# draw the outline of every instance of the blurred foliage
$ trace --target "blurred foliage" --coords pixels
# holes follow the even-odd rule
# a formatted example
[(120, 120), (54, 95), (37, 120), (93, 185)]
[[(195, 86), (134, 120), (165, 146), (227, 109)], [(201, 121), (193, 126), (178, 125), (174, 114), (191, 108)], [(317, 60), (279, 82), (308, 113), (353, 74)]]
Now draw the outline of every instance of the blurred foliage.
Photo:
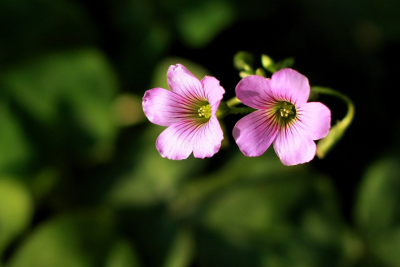
[[(398, 148), (391, 145), (398, 139), (397, 104), (387, 101), (387, 89), (396, 87), (389, 83), (396, 74), (400, 37), (399, 1), (393, 0), (319, 1), (309, 0), (281, 1), (175, 0), (66, 1), (36, 0), (2, 0), (0, 8), (0, 267), (103, 266), (107, 267), (150, 266), (174, 267), (253, 266), (267, 267), (294, 266), (400, 266), (400, 211), (399, 207), (400, 173)], [(315, 83), (327, 85), (349, 94), (360, 112), (356, 122), (326, 160), (289, 168), (282, 165), (272, 148), (259, 158), (246, 158), (238, 150), (231, 137), (232, 120), (221, 121), (224, 137), (222, 149), (212, 159), (173, 161), (162, 158), (155, 147), (155, 139), (165, 128), (149, 124), (143, 113), (140, 99), (146, 90), (155, 87), (168, 88), (166, 73), (171, 64), (182, 63), (200, 79), (207, 75), (215, 75), (225, 89), (225, 96), (233, 96), (238, 79), (236, 68), (244, 75), (254, 74), (265, 75), (295, 63), (288, 55), (296, 57), (296, 67)], [(250, 51), (263, 56), (261, 61), (254, 61), (250, 53), (240, 52), (232, 59), (237, 51)], [(335, 115), (346, 110), (340, 106), (329, 105)], [(275, 62), (271, 58), (286, 59)]]
[(140, 266), (137, 254), (136, 253), (132, 246), (128, 241), (122, 239), (115, 242), (108, 256), (104, 266), (109, 267), (138, 267)]
[(372, 263), (376, 261), (389, 266), (400, 266), (400, 257), (397, 252), (400, 247), (400, 211), (398, 203), (400, 201), (398, 193), (400, 189), (400, 167), (398, 164), (399, 160), (398, 156), (393, 156), (384, 158), (379, 160), (367, 169), (363, 182), (360, 186), (360, 190), (355, 211), (355, 219), (362, 235), (366, 242), (364, 253), (373, 259)]
[(21, 183), (9, 178), (0, 178), (0, 204), (1, 202), (0, 211), (0, 255), (2, 255), (3, 251), (12, 240), (26, 230), (32, 218), (34, 208), (28, 190)]
[(0, 122), (2, 126), (0, 129), (0, 174), (4, 174), (8, 172), (16, 171), (28, 162), (31, 157), (32, 149), (28, 141), (18, 120), (13, 113), (11, 113), (9, 105), (3, 102), (2, 104), (0, 101)]
[(113, 223), (113, 217), (109, 210), (90, 210), (69, 214), (65, 214), (57, 218), (50, 220), (36, 228), (15, 253), (7, 265), (11, 267), (24, 266), (39, 266), (43, 267), (52, 266), (98, 266), (105, 262), (105, 258), (106, 252), (110, 250), (110, 245), (114, 238)]
[(116, 130), (113, 126), (112, 114), (109, 109), (116, 90), (116, 82), (115, 77), (103, 56), (99, 52), (90, 50), (82, 50), (48, 55), (38, 60), (32, 61), (3, 73), (1, 83), (4, 91), (21, 110), (37, 123), (43, 127), (40, 133), (40, 139), (47, 135), (47, 142), (54, 139), (56, 148), (61, 143), (70, 147), (74, 146), (82, 158), (98, 160), (108, 156)]
[(271, 74), (281, 69), (286, 68), (291, 68), (294, 64), (294, 58), (290, 57), (277, 62), (275, 62), (272, 58), (267, 55), (263, 54), (261, 57), (261, 64), (263, 68), (259, 67), (260, 64), (256, 64), (256, 67), (254, 67), (254, 61), (253, 56), (250, 52), (240, 51), (234, 55), (233, 63), (236, 69), (240, 71), (239, 74), (240, 77), (243, 78), (250, 75), (259, 75), (267, 78), (265, 71), (267, 71)]

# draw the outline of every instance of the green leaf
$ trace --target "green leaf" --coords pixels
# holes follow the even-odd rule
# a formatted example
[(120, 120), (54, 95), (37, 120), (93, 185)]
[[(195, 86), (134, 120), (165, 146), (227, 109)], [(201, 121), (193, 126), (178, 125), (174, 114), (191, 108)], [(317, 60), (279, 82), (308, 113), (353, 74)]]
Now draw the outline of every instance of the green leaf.
[(120, 239), (113, 246), (108, 256), (107, 260), (105, 264), (105, 267), (138, 267), (140, 266), (137, 254), (134, 249), (128, 241)]
[(20, 172), (24, 165), (28, 163), (28, 161), (31, 157), (31, 148), (27, 140), (23, 130), (16, 117), (9, 109), (7, 105), (1, 102), (0, 103), (0, 152), (0, 174)]
[(117, 96), (113, 103), (113, 109), (114, 119), (117, 125), (122, 126), (129, 126), (148, 120), (144, 114), (142, 104), (142, 97), (127, 93), (125, 93)]
[(360, 230), (362, 237), (366, 240), (365, 255), (370, 257), (374, 257), (388, 266), (400, 266), (400, 255), (396, 252), (400, 250), (400, 212), (399, 207), (400, 197), (398, 193), (400, 189), (400, 174), (399, 157), (387, 157), (377, 161), (368, 168), (361, 183), (357, 199), (355, 213), (355, 220)]
[(191, 266), (191, 261), (194, 254), (194, 242), (192, 234), (189, 230), (185, 229), (181, 229), (176, 235), (175, 239), (171, 245), (168, 254), (164, 267), (187, 267)]
[(60, 173), (61, 171), (53, 167), (52, 168), (48, 167), (48, 168), (43, 169), (39, 172), (37, 174), (33, 175), (29, 181), (31, 191), (35, 201), (39, 203), (44, 200), (48, 197), (50, 193), (54, 190), (56, 186), (60, 181), (61, 174)]
[(240, 51), (235, 54), (233, 59), (233, 63), (236, 69), (240, 71), (245, 70), (249, 72), (252, 72), (252, 70), (251, 66), (253, 65), (253, 60), (254, 62), (253, 56), (248, 52), (244, 51)]
[(187, 159), (182, 161), (176, 161), (167, 159), (162, 157), (154, 146), (158, 135), (166, 128), (155, 125), (150, 125), (138, 139), (141, 140), (140, 145), (135, 143), (131, 150), (132, 152), (125, 171), (117, 176), (112, 177), (116, 181), (110, 189), (105, 201), (111, 205), (120, 207), (127, 206), (133, 206), (150, 205), (167, 200), (176, 194), (178, 188), (184, 181), (193, 177), (195, 173), (203, 168), (207, 160), (196, 159), (191, 156)]
[(177, 233), (179, 231), (176, 226), (176, 222), (169, 212), (165, 204), (163, 203), (156, 203), (158, 204), (144, 207), (131, 207), (133, 206), (118, 207), (119, 225), (123, 231), (124, 237), (130, 240), (134, 240), (135, 247), (140, 256), (140, 263), (144, 266), (164, 266), (168, 258), (171, 258), (171, 252), (175, 252)]
[(27, 189), (24, 185), (15, 180), (0, 178), (0, 255), (10, 242), (25, 230), (30, 223), (33, 213), (33, 206), (31, 198)]
[(108, 210), (102, 209), (96, 210), (87, 210), (75, 213), (67, 214), (51, 220), (39, 225), (17, 250), (12, 256), (6, 266), (9, 267), (55, 267), (69, 267), (71, 266), (78, 267), (101, 266), (105, 259), (106, 252), (109, 251), (114, 232), (114, 221), (112, 213)]
[(65, 146), (69, 149), (73, 148), (77, 151), (76, 155), (87, 160), (87, 158), (99, 160), (109, 157), (116, 131), (113, 115), (111, 111), (111, 105), (117, 88), (116, 77), (106, 59), (98, 50), (82, 50), (51, 54), (34, 61), (29, 62), (5, 73), (3, 77), (3, 86), (5, 91), (30, 118), (34, 123), (42, 128), (37, 134), (37, 142), (45, 142), (44, 146)]
[(178, 24), (182, 39), (189, 47), (199, 48), (203, 47), (213, 40), (220, 32), (229, 26), (234, 22), (234, 11), (230, 3), (226, 1), (216, 1), (206, 0), (204, 1), (200, 1), (189, 6), (178, 15)]
[[(288, 167), (283, 166), (273, 152), (267, 152), (264, 156), (257, 158), (240, 158), (225, 167), (225, 171), (209, 177), (223, 184), (213, 186), (212, 193), (208, 185), (207, 199), (203, 196), (198, 203), (197, 211), (202, 211), (200, 224), (196, 234), (198, 257), (201, 261), (201, 266), (337, 266), (349, 261), (343, 251), (344, 222), (340, 216), (335, 193), (331, 183), (326, 178), (307, 170), (306, 166)], [(186, 204), (182, 201), (181, 206), (187, 206), (191, 198), (186, 198)], [(197, 186), (198, 194), (202, 193), (202, 187)]]
[(266, 73), (265, 72), (262, 68), (258, 68), (258, 70), (257, 68), (255, 74), (261, 76), (266, 77)]
[(355, 213), (355, 218), (358, 226), (364, 231), (366, 231), (372, 234), (381, 232), (394, 227), (398, 225), (398, 219), (400, 215), (400, 211), (398, 208), (398, 204), (400, 201), (400, 197), (398, 193), (400, 189), (400, 168), (398, 158), (385, 158), (374, 163), (367, 169), (360, 187), (357, 199)]
[(276, 72), (275, 64), (272, 58), (267, 55), (263, 54), (261, 57), (262, 66), (267, 70), (272, 73)]

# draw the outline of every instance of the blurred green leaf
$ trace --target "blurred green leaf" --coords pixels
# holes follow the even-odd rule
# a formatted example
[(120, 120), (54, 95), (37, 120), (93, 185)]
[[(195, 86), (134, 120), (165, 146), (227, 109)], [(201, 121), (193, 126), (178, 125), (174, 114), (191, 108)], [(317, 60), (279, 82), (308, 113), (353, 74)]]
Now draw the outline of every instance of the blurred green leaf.
[(395, 158), (385, 158), (374, 163), (367, 169), (360, 187), (357, 199), (355, 213), (355, 217), (357, 224), (362, 230), (372, 234), (377, 234), (388, 229), (395, 227), (399, 224), (400, 212), (398, 203), (400, 202), (400, 196), (398, 193), (400, 189), (400, 172), (399, 159)]
[(137, 267), (141, 266), (139, 263), (138, 257), (134, 249), (130, 244), (130, 243), (125, 240), (118, 240), (113, 246), (109, 254), (106, 262), (105, 267)]
[(61, 176), (58, 169), (48, 167), (42, 170), (31, 178), (29, 181), (32, 194), (36, 202), (38, 202), (38, 203), (43, 200), (53, 191), (56, 186), (60, 181), (60, 176)]
[(266, 74), (264, 70), (265, 69), (260, 68), (256, 69), (256, 70), (255, 74), (261, 76), (266, 77)]
[(124, 237), (134, 241), (136, 250), (140, 256), (140, 262), (142, 266), (164, 266), (166, 261), (174, 250), (178, 231), (176, 223), (167, 210), (164, 203), (157, 203), (156, 205), (146, 206), (130, 206), (118, 207), (118, 211), (120, 227), (124, 234)]
[(263, 54), (261, 57), (261, 62), (263, 67), (270, 72), (273, 73), (277, 71), (275, 67), (275, 63), (272, 58), (267, 55)]
[(400, 211), (399, 207), (400, 197), (399, 193), (400, 187), (400, 174), (399, 157), (387, 157), (377, 161), (368, 168), (361, 183), (357, 199), (355, 213), (355, 220), (362, 234), (366, 241), (365, 255), (369, 256), (373, 255), (388, 266), (400, 266), (400, 255), (397, 253), (400, 249)]
[[(330, 182), (324, 177), (310, 171), (304, 166), (299, 166), (292, 168), (283, 166), (273, 152), (268, 152), (264, 156), (256, 158), (246, 158), (242, 156), (237, 161), (233, 160), (220, 172), (210, 179), (219, 180), (223, 185), (214, 185), (213, 194), (209, 193), (207, 198), (202, 197), (201, 222), (196, 236), (198, 251), (198, 256), (203, 266), (336, 266), (347, 262), (343, 249), (344, 224), (340, 216), (336, 195)], [(183, 207), (189, 204), (190, 197), (186, 203), (182, 202)], [(198, 186), (198, 194), (201, 194), (202, 187)], [(220, 181), (226, 179), (226, 184)]]
[(252, 68), (251, 67), (253, 64), (254, 60), (252, 54), (248, 52), (244, 51), (240, 51), (235, 54), (233, 59), (233, 63), (236, 69), (240, 71), (245, 70), (251, 72), (252, 72)]
[(191, 156), (187, 159), (182, 161), (174, 161), (161, 157), (159, 153), (155, 147), (155, 143), (158, 136), (165, 128), (157, 125), (150, 125), (139, 138), (141, 141), (141, 146), (132, 148), (132, 159), (130, 164), (117, 181), (109, 190), (106, 200), (110, 205), (122, 207), (125, 206), (134, 206), (151, 205), (161, 201), (167, 200), (176, 194), (176, 191), (183, 181), (194, 177), (194, 173), (201, 170), (204, 166), (207, 160), (196, 159)]
[(230, 2), (226, 1), (217, 1), (208, 0), (195, 2), (178, 14), (178, 26), (183, 40), (189, 47), (200, 48), (205, 46), (223, 30), (233, 23), (235, 17), (234, 10)]
[(171, 208), (177, 212), (184, 214), (189, 213), (215, 194), (219, 194), (221, 190), (232, 185), (232, 184), (244, 179), (264, 179), (265, 175), (269, 173), (275, 174), (281, 172), (294, 173), (303, 169), (306, 166), (297, 166), (290, 168), (285, 167), (276, 156), (272, 150), (267, 150), (263, 157), (251, 158), (245, 157), (240, 153), (235, 153), (233, 157), (224, 165), (220, 166), (219, 170), (206, 176), (201, 179), (197, 179), (187, 182), (182, 188), (171, 204)]
[(33, 213), (33, 206), (30, 194), (25, 186), (19, 182), (6, 178), (0, 178), (0, 257), (2, 252), (13, 239), (24, 231), (30, 223)]
[(170, 250), (168, 253), (167, 259), (163, 267), (189, 267), (194, 253), (194, 242), (192, 234), (188, 229), (182, 229), (177, 233), (174, 241), (171, 245)]
[(108, 6), (113, 7), (106, 11), (110, 16), (110, 24), (115, 31), (118, 41), (111, 40), (110, 44), (117, 49), (113, 52), (115, 58), (114, 62), (118, 71), (119, 76), (130, 93), (142, 94), (143, 89), (147, 87), (150, 79), (151, 70), (161, 57), (165, 56), (166, 52), (176, 38), (173, 34), (176, 29), (173, 29), (173, 20), (166, 14), (166, 10), (159, 1), (135, 0), (128, 0), (120, 1), (106, 0)]
[[(66, 145), (69, 149), (74, 148), (79, 151), (79, 156), (85, 159), (89, 158), (100, 160), (108, 157), (112, 146), (116, 131), (113, 115), (111, 111), (111, 104), (117, 88), (116, 77), (106, 59), (98, 50), (83, 50), (51, 54), (18, 67), (3, 74), (3, 85), (6, 92), (36, 123), (45, 127), (39, 134), (38, 139), (42, 142), (57, 140), (60, 145)], [(49, 138), (42, 140), (46, 133)], [(51, 143), (47, 145), (56, 145)]]
[(114, 231), (114, 219), (112, 214), (109, 210), (101, 209), (96, 210), (88, 210), (64, 215), (46, 222), (38, 226), (12, 256), (6, 265), (8, 267), (72, 267), (70, 266), (79, 267), (100, 266), (105, 262), (106, 253), (110, 248), (110, 244), (113, 239)]
[(113, 110), (114, 120), (118, 126), (130, 126), (138, 123), (147, 120), (146, 116), (144, 114), (142, 104), (142, 98), (133, 94), (125, 93), (126, 94), (121, 94), (117, 96), (113, 103)]
[(27, 140), (23, 130), (16, 117), (9, 109), (8, 106), (0, 102), (0, 152), (0, 174), (7, 173), (20, 172), (26, 162), (27, 163), (31, 156), (31, 148)]

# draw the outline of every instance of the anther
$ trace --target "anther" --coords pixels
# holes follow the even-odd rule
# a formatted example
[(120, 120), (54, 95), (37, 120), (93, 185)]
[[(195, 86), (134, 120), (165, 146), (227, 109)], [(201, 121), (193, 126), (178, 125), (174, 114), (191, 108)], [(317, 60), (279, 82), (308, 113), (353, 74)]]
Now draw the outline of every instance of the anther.
[(198, 115), (201, 117), (210, 118), (211, 116), (211, 109), (210, 105), (205, 105), (207, 106), (200, 107), (198, 110)]

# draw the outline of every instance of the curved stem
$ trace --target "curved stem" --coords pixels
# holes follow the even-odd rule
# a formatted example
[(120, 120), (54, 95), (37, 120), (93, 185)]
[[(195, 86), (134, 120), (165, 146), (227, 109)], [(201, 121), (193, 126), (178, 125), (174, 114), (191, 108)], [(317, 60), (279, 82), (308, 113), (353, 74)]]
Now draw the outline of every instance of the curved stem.
[(355, 108), (354, 104), (349, 97), (335, 90), (329, 88), (319, 87), (312, 87), (311, 90), (316, 93), (334, 96), (344, 101), (347, 105), (348, 109), (346, 114), (343, 120), (337, 122), (337, 124), (332, 127), (328, 135), (323, 139), (318, 142), (317, 147), (317, 156), (320, 158), (324, 158), (326, 155), (341, 138), (347, 129), (350, 125), (354, 118)]
[(341, 99), (342, 100), (347, 103), (348, 109), (348, 110), (345, 117), (344, 118), (341, 122), (341, 123), (346, 125), (347, 127), (351, 123), (354, 117), (355, 111), (355, 106), (354, 104), (349, 97), (342, 93), (332, 89), (323, 87), (312, 87), (311, 90), (316, 93), (334, 96)]

